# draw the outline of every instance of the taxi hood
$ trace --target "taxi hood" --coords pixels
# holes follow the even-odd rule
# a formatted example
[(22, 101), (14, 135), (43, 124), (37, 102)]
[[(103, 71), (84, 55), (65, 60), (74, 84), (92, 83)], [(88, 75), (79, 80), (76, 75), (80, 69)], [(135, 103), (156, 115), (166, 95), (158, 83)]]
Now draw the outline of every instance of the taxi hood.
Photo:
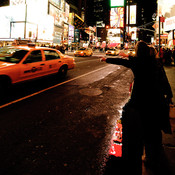
[(3, 68), (15, 65), (15, 63), (11, 63), (0, 61), (0, 68)]

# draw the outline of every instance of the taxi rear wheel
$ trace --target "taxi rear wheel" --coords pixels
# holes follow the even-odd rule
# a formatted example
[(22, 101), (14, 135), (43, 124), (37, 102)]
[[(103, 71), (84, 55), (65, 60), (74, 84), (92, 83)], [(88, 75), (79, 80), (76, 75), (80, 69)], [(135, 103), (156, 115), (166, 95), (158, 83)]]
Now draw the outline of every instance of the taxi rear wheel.
[(65, 77), (67, 74), (67, 70), (68, 70), (67, 66), (63, 66), (59, 69), (58, 74), (60, 77)]

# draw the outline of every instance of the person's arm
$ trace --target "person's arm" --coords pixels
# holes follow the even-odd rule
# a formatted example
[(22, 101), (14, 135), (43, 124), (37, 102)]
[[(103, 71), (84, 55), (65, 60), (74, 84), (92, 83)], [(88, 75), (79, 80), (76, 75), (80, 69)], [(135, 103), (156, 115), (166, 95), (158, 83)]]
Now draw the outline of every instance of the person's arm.
[(131, 68), (133, 64), (133, 61), (129, 59), (130, 60), (123, 58), (107, 58), (101, 57), (100, 61), (101, 60), (102, 61), (106, 61), (106, 63), (114, 64), (118, 65), (122, 65), (128, 68)]
[(132, 64), (130, 60), (125, 59), (121, 58), (107, 58), (106, 61), (106, 63), (109, 63), (118, 65), (122, 65), (126, 67), (131, 68)]

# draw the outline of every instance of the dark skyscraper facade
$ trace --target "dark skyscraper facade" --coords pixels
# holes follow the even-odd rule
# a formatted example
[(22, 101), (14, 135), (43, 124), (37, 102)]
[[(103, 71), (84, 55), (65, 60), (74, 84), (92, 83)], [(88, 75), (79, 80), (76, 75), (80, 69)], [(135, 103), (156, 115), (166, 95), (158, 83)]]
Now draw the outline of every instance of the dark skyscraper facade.
[(87, 25), (94, 26), (96, 25), (96, 21), (102, 21), (107, 25), (109, 25), (109, 16), (110, 10), (109, 1), (107, 0), (88, 0), (86, 7), (86, 21)]

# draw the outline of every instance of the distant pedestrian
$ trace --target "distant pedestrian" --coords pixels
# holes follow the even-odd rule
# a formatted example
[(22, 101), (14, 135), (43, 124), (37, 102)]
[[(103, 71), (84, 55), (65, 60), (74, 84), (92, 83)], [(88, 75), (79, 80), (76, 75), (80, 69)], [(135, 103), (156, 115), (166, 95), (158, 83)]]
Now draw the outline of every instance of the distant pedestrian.
[(168, 48), (167, 47), (164, 53), (165, 65), (170, 66), (172, 61), (171, 59), (172, 53), (170, 49)]
[(64, 54), (65, 54), (66, 46), (64, 44), (60, 46), (60, 52)]
[[(168, 104), (171, 100), (172, 96), (172, 91), (162, 66), (159, 66), (154, 54), (152, 56), (150, 53), (150, 49), (145, 42), (139, 41), (135, 48), (135, 53), (136, 53), (134, 57), (129, 56), (129, 59), (117, 58), (107, 58), (102, 57), (102, 61), (113, 64), (122, 65), (131, 69), (134, 75), (134, 83), (132, 92), (130, 100), (125, 105), (123, 109), (122, 119), (123, 129), (123, 157), (127, 162), (128, 168), (126, 166), (124, 169), (129, 169), (130, 174), (141, 175), (142, 173), (142, 162), (143, 146), (147, 145), (146, 146), (147, 152), (147, 161), (149, 158), (150, 164), (156, 165), (160, 157), (160, 153), (162, 148), (162, 136), (161, 129), (166, 133), (171, 133), (171, 128), (169, 120), (169, 111)], [(126, 54), (120, 53), (120, 56), (126, 56)]]

